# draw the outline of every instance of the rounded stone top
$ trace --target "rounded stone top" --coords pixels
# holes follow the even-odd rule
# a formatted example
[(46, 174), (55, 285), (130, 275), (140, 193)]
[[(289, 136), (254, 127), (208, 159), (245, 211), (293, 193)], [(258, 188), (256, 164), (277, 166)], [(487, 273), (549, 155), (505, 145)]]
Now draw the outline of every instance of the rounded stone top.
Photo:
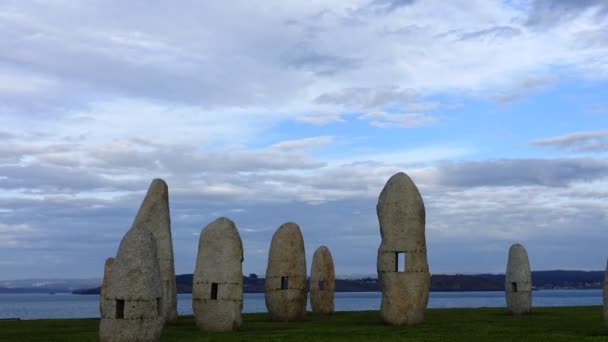
[(288, 222), (281, 225), (274, 234), (272, 240), (278, 239), (285, 240), (293, 240), (295, 239), (303, 241), (303, 236), (301, 232), (300, 228), (296, 223), (292, 222)]
[(403, 172), (399, 172), (389, 178), (382, 191), (379, 197), (379, 205), (382, 203), (389, 203), (400, 202), (406, 200), (409, 202), (415, 202), (423, 207), (424, 205), (419, 191), (417, 187), (408, 175)]
[(529, 261), (528, 255), (526, 249), (520, 244), (516, 243), (511, 246), (509, 250), (506, 277), (507, 280), (520, 281), (529, 281), (531, 276), (530, 266)]
[(235, 224), (233, 221), (225, 217), (220, 217), (207, 225), (201, 232), (199, 240), (199, 249), (204, 248), (205, 244), (212, 244), (222, 248), (226, 248), (232, 251), (239, 253), (242, 261), (243, 259), (243, 250), (241, 237)]
[(512, 254), (514, 257), (518, 255), (525, 255), (527, 259), (527, 252), (524, 246), (518, 243), (512, 244), (509, 250), (509, 256), (510, 258)]
[(386, 237), (390, 240), (407, 240), (410, 248), (421, 247), (425, 245), (424, 238), (424, 231), (426, 216), (424, 203), (420, 193), (417, 187), (407, 174), (400, 172), (390, 177), (379, 196), (377, 206), (377, 212), (380, 223), (380, 229), (383, 242)]
[(166, 182), (163, 179), (159, 178), (154, 178), (156, 179), (153, 179), (148, 189), (148, 195), (155, 194), (158, 196), (160, 195), (164, 198), (168, 197), (168, 186)]
[(318, 247), (316, 251), (315, 250), (315, 254), (319, 253), (320, 254), (331, 254), (329, 248), (323, 245), (319, 247)]

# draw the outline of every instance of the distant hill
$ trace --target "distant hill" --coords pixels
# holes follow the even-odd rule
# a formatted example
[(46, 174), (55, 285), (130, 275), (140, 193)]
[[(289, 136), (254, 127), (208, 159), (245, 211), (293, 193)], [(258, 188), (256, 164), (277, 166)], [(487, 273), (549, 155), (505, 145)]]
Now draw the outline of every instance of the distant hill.
[[(604, 271), (566, 271), (556, 270), (554, 271), (538, 271), (532, 272), (533, 284), (537, 289), (551, 289), (572, 288), (576, 289), (601, 288), (603, 283)], [(431, 276), (431, 291), (504, 291), (504, 274), (450, 275), (437, 274)], [(336, 279), (336, 292), (374, 292), (379, 291), (378, 279), (373, 278), (365, 278), (361, 279)], [(260, 278), (253, 274), (244, 277), (244, 283), (243, 292), (248, 293), (264, 293), (264, 278)], [(191, 293), (193, 274), (185, 274), (176, 276), (176, 280), (178, 293)], [(81, 294), (99, 294), (99, 287), (76, 290), (72, 293)]]

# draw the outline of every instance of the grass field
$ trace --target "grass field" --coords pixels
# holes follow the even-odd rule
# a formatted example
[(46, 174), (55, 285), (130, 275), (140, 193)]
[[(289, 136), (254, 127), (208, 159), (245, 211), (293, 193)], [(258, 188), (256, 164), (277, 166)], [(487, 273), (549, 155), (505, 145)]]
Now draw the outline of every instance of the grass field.
[[(384, 325), (377, 311), (340, 312), (328, 317), (316, 316), (309, 313), (305, 321), (284, 323), (270, 321), (268, 314), (245, 314), (242, 330), (234, 333), (202, 333), (197, 330), (192, 316), (181, 317), (177, 323), (165, 327), (161, 341), (362, 341), (608, 341), (608, 335), (603, 328), (602, 311), (600, 306), (582, 307), (536, 308), (532, 314), (524, 317), (510, 317), (501, 309), (428, 309), (424, 324), (413, 327), (396, 327)], [(0, 341), (97, 341), (98, 319), (93, 319), (62, 320), (0, 321)]]

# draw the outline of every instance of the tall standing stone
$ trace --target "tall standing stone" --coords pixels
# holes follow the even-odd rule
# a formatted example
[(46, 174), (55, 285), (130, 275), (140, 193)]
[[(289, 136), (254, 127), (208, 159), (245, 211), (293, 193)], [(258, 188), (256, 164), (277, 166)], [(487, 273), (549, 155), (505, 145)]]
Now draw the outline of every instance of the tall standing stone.
[(291, 221), (280, 226), (273, 236), (270, 247), (265, 283), (265, 300), (267, 308), (274, 320), (282, 321), (303, 320), (306, 314), (307, 293), (306, 282), (306, 266), (304, 242), (299, 226)]
[(193, 311), (198, 328), (207, 331), (229, 331), (236, 330), (242, 325), (243, 283), (242, 263), (243, 259), (243, 247), (239, 233), (233, 221), (226, 218), (221, 217), (206, 226), (201, 232), (195, 269), (193, 279)]
[(608, 262), (607, 264), (604, 277), (603, 294), (603, 308), (604, 324), (607, 329), (608, 327)]
[(100, 313), (103, 318), (103, 304), (107, 293), (107, 289), (109, 278), (114, 261), (114, 258), (111, 257), (106, 259), (104, 267), (104, 274), (100, 290), (100, 298), (99, 296), (100, 304), (99, 302), (100, 308)]
[(163, 179), (154, 179), (151, 184), (134, 221), (133, 227), (141, 227), (148, 230), (153, 234), (155, 239), (161, 273), (164, 300), (162, 311), (166, 320), (170, 322), (177, 320), (177, 296), (174, 263), (174, 258), (171, 229), (168, 186)]
[(531, 312), (532, 292), (532, 282), (531, 271), (527, 251), (521, 244), (513, 244), (509, 250), (508, 263), (505, 278), (505, 289), (507, 309), (510, 314), (517, 315), (525, 314)]
[(335, 273), (333, 259), (329, 249), (325, 246), (321, 246), (314, 252), (311, 270), (310, 283), (310, 298), (312, 310), (314, 313), (321, 314), (332, 314), (334, 310)]
[(430, 286), (430, 275), (428, 266), (425, 233), (425, 210), (423, 201), (417, 187), (407, 175), (401, 172), (394, 175), (387, 182), (378, 199), (377, 210), (382, 241), (378, 250), (377, 269), (382, 292), (381, 315), (385, 323), (395, 325), (412, 325), (422, 322), (428, 302)]
[(131, 230), (122, 238), (109, 278), (107, 290), (103, 306), (103, 315), (100, 321), (99, 332), (100, 342), (152, 342), (159, 341), (164, 322), (162, 314), (162, 291), (160, 269), (157, 258), (156, 245), (153, 235), (145, 229), (136, 228)]

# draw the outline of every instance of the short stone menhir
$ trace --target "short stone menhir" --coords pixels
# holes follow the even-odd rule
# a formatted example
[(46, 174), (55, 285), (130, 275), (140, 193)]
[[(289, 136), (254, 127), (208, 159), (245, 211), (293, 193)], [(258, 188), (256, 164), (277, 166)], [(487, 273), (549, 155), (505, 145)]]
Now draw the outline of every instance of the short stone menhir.
[(321, 246), (314, 252), (311, 270), (310, 283), (310, 299), (312, 311), (317, 314), (332, 314), (334, 310), (335, 273), (333, 259), (329, 249), (325, 246)]
[(273, 236), (271, 242), (266, 273), (265, 288), (265, 298), (266, 306), (273, 320), (280, 321), (293, 321), (305, 319), (307, 298), (306, 276), (307, 278), (304, 241), (299, 226), (295, 223), (289, 222), (280, 226)]
[(421, 323), (424, 319), (424, 315), (428, 302), (430, 287), (430, 276), (427, 258), (425, 231), (425, 210), (423, 200), (417, 187), (406, 174), (401, 172), (394, 175), (387, 182), (378, 199), (377, 210), (382, 241), (378, 250), (377, 265), (377, 270), (382, 293), (381, 316), (385, 323), (393, 325), (411, 325)]
[(243, 305), (243, 274), (242, 270), (243, 254), (243, 248), (241, 238), (234, 222), (226, 218), (221, 217), (207, 225), (202, 231), (200, 235), (198, 251), (193, 279), (192, 305), (196, 324), (202, 331), (230, 331), (237, 330), (242, 324), (241, 314)]
[(156, 248), (156, 242), (153, 235), (145, 229), (134, 227), (122, 239), (111, 271), (105, 296), (99, 328), (99, 342), (152, 342), (159, 341), (164, 323), (162, 308), (163, 294), (161, 283), (161, 277)]
[(520, 244), (513, 244), (509, 250), (507, 268), (505, 276), (505, 291), (508, 313), (515, 315), (520, 315), (530, 313), (532, 300), (532, 283), (531, 270), (527, 252), (525, 248)]

